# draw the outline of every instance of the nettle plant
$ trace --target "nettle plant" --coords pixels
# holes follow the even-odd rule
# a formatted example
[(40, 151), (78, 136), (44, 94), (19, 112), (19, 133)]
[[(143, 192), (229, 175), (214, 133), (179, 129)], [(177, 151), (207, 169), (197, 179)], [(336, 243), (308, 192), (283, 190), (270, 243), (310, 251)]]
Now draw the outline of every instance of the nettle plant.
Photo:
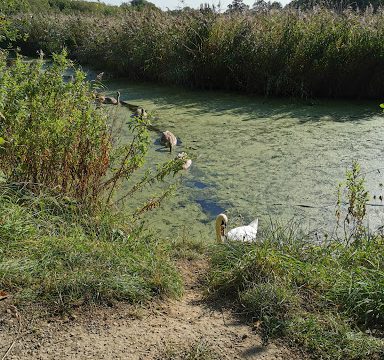
[[(116, 200), (114, 194), (123, 182), (129, 181), (134, 173), (144, 165), (150, 139), (147, 128), (148, 120), (136, 117), (127, 119), (131, 135), (129, 143), (115, 146), (112, 130), (112, 123), (103, 110), (95, 107), (95, 93), (84, 72), (73, 68), (73, 64), (68, 60), (65, 52), (53, 55), (52, 62), (46, 62), (42, 58), (32, 61), (25, 61), (19, 56), (12, 65), (8, 66), (5, 52), (0, 55), (0, 136), (2, 140), (0, 147), (0, 169), (8, 182), (17, 183), (36, 191), (48, 191), (74, 199), (82, 206), (90, 209), (106, 204), (110, 205)], [(148, 170), (141, 179), (137, 181), (123, 197), (127, 198), (149, 185), (162, 180), (169, 174), (175, 175), (182, 167), (184, 159), (175, 159), (162, 164), (155, 170)], [(158, 206), (165, 193), (170, 192), (168, 187), (158, 198), (149, 200), (137, 213), (141, 213), (148, 209)], [(74, 71), (73, 81), (63, 81), (63, 72), (72, 67)]]

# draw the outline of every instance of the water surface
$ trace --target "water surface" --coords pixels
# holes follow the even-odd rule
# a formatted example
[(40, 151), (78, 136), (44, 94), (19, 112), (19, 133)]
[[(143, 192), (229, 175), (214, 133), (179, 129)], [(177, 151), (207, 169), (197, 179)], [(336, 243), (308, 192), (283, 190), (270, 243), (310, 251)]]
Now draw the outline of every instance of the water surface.
[[(163, 206), (147, 215), (147, 226), (151, 226), (163, 236), (189, 236), (214, 239), (214, 218), (219, 212), (226, 211), (233, 223), (249, 222), (256, 217), (260, 218), (260, 229), (272, 219), (288, 220), (292, 218), (299, 219), (303, 226), (310, 229), (331, 230), (335, 223), (336, 186), (344, 179), (345, 169), (356, 159), (361, 164), (367, 178), (367, 186), (372, 194), (380, 195), (382, 190), (379, 184), (384, 182), (382, 178), (384, 148), (383, 144), (384, 120), (377, 103), (371, 102), (321, 100), (314, 102), (257, 98), (221, 92), (192, 91), (179, 88), (119, 81), (108, 82), (108, 92), (120, 91), (123, 99), (142, 106), (154, 114), (153, 124), (162, 130), (171, 130), (182, 142), (175, 151), (186, 151), (194, 157), (192, 167), (182, 175), (183, 179), (175, 197), (167, 200)], [(153, 141), (148, 159), (151, 165), (174, 157), (156, 142), (158, 135), (153, 131)], [(369, 208), (369, 222), (372, 227), (384, 222), (383, 210), (379, 205)], [(112, 110), (122, 118), (129, 117), (129, 110), (125, 108)], [(380, 200), (371, 199), (370, 203), (380, 205)]]

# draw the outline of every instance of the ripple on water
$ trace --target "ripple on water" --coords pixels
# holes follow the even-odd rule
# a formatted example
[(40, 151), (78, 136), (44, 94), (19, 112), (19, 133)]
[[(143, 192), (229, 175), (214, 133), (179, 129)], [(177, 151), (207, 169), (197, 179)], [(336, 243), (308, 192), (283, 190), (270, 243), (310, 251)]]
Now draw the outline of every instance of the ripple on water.
[(200, 181), (196, 180), (190, 180), (186, 182), (186, 186), (193, 188), (200, 189), (204, 189), (208, 187), (208, 185)]
[(225, 208), (219, 205), (219, 204), (212, 200), (202, 199), (196, 199), (195, 201), (201, 206), (202, 210), (212, 218), (214, 218), (219, 214), (224, 212), (225, 210)]

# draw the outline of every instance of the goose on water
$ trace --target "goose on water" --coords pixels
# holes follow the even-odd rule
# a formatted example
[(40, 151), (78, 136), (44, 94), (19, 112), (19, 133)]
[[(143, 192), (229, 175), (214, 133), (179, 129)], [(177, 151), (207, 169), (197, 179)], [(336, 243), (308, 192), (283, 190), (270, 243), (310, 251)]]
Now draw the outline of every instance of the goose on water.
[(127, 107), (133, 112), (133, 116), (139, 117), (142, 118), (146, 118), (148, 117), (148, 113), (141, 107), (140, 106), (128, 103), (128, 101), (122, 100), (121, 99), (120, 103), (122, 106), (126, 106)]
[(188, 158), (188, 156), (185, 152), (181, 152), (180, 154), (179, 152), (175, 158), (175, 160), (183, 160), (182, 168), (183, 170), (187, 170), (192, 164), (192, 160)]
[(136, 111), (133, 114), (133, 116), (138, 117), (142, 119), (144, 118), (144, 119), (148, 117), (148, 113), (143, 109), (144, 108), (138, 107)]
[(102, 103), (107, 104), (118, 105), (120, 102), (120, 93), (121, 92), (117, 91), (117, 98), (107, 96), (103, 96)]
[(132, 112), (136, 112), (139, 107), (140, 106), (132, 104), (125, 100), (121, 100), (120, 103), (120, 104), (129, 108)]
[(177, 139), (175, 135), (171, 132), (170, 131), (166, 131), (162, 133), (160, 141), (160, 144), (165, 146), (170, 148), (170, 152), (172, 152), (173, 146), (174, 148), (177, 144)]
[(236, 241), (251, 242), (256, 240), (256, 238), (258, 227), (258, 219), (256, 219), (247, 226), (243, 226), (237, 227), (231, 230), (226, 233), (227, 226), (228, 222), (228, 217), (224, 214), (219, 214), (216, 219), (216, 231), (217, 241), (221, 243), (227, 240)]

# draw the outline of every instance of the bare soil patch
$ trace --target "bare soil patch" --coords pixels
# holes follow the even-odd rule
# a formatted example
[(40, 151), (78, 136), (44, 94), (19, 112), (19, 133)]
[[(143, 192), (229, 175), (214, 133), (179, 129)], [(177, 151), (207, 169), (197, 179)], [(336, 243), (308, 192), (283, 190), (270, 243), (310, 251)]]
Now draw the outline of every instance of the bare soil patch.
[(184, 297), (179, 300), (170, 300), (153, 303), (148, 307), (130, 306), (122, 303), (106, 308), (95, 308), (76, 311), (70, 316), (43, 318), (33, 312), (20, 311), (12, 305), (12, 299), (6, 299), (0, 302), (0, 359), (134, 359), (184, 359), (189, 347), (200, 346), (209, 349), (213, 359), (261, 359), (268, 360), (297, 359), (298, 355), (283, 346), (272, 344), (263, 347), (261, 338), (253, 328), (241, 322), (230, 310), (211, 306), (205, 302), (199, 280), (207, 266), (205, 261), (180, 262), (180, 268), (184, 276), (186, 287)]

